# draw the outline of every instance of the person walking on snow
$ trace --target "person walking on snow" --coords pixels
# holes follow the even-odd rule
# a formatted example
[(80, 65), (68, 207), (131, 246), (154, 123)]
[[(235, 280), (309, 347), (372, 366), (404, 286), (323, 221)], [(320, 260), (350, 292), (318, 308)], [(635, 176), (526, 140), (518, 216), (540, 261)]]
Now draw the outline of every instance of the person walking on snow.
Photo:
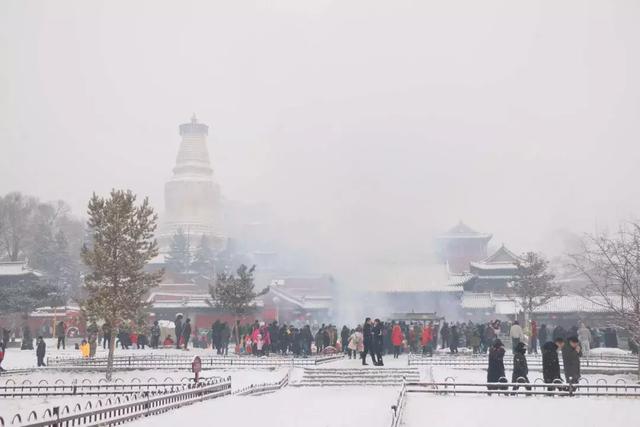
[(37, 359), (37, 365), (38, 367), (42, 367), (46, 366), (44, 362), (44, 360), (46, 353), (46, 344), (42, 336), (39, 336), (37, 339), (36, 353)]

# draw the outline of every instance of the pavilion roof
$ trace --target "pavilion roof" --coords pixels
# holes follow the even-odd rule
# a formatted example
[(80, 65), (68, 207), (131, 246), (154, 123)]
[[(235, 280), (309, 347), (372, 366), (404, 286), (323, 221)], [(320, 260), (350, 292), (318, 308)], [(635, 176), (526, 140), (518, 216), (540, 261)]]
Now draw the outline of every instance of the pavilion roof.
[(494, 270), (517, 269), (516, 262), (521, 259), (520, 257), (511, 251), (503, 244), (497, 251), (483, 261), (469, 263), (471, 266), (481, 270)]

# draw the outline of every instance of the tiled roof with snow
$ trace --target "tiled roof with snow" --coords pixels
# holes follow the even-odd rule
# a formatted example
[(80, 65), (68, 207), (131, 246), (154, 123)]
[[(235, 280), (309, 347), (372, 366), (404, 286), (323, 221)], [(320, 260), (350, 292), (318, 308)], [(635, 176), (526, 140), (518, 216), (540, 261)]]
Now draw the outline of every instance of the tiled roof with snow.
[(284, 288), (277, 286), (271, 286), (269, 289), (269, 293), (271, 297), (275, 297), (304, 309), (329, 309), (333, 304), (333, 297), (328, 295), (323, 296), (319, 295), (306, 297), (305, 296), (299, 297), (294, 296)]
[(460, 287), (467, 283), (475, 277), (473, 274), (465, 273), (461, 273), (463, 274), (450, 274), (447, 282), (447, 286)]
[[(605, 313), (610, 311), (600, 299), (596, 298), (589, 300), (579, 295), (564, 295), (552, 299), (542, 306), (534, 310), (534, 313), (540, 314), (553, 313), (575, 313), (579, 312), (588, 313)], [(493, 309), (496, 314), (509, 315), (513, 315), (522, 311), (520, 304), (508, 296), (488, 293), (481, 293), (463, 292), (461, 304), (464, 309)]]
[(610, 310), (604, 306), (604, 303), (599, 303), (600, 298), (596, 298), (595, 301), (588, 300), (581, 296), (577, 295), (565, 295), (551, 300), (542, 306), (537, 308), (534, 312), (539, 313), (555, 313), (578, 312), (600, 313), (609, 312)]
[(498, 250), (487, 258), (478, 262), (471, 262), (470, 266), (480, 270), (500, 270), (517, 269), (516, 262), (521, 259), (516, 254), (512, 252), (503, 245)]
[(0, 276), (9, 277), (16, 277), (23, 276), (32, 275), (36, 277), (40, 277), (43, 275), (39, 271), (29, 268), (25, 261), (17, 261), (15, 262), (9, 261), (7, 262), (0, 262)]
[(494, 309), (494, 304), (490, 293), (472, 293), (466, 292), (462, 294), (461, 306), (466, 309)]

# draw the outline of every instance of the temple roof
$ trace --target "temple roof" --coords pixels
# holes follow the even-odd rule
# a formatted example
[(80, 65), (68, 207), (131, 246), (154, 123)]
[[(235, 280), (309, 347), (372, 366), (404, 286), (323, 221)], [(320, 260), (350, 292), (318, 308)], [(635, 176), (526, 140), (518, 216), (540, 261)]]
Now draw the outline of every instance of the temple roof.
[(481, 239), (490, 240), (492, 236), (491, 234), (477, 232), (461, 221), (458, 224), (446, 232), (437, 237), (440, 239)]
[(521, 258), (511, 251), (503, 244), (497, 251), (483, 261), (475, 262), (471, 262), (470, 265), (475, 268), (483, 270), (495, 269), (499, 270), (512, 269), (517, 269), (516, 262)]

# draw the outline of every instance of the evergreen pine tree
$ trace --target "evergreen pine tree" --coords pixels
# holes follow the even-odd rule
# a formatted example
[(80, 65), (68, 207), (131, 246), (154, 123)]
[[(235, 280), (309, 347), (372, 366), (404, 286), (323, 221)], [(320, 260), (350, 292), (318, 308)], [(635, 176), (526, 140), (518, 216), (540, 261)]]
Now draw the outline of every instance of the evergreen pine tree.
[[(127, 321), (134, 321), (138, 313), (147, 306), (145, 302), (147, 293), (158, 284), (164, 272), (160, 271), (151, 273), (144, 271), (145, 265), (158, 254), (158, 247), (153, 235), (156, 228), (157, 217), (146, 198), (140, 205), (136, 205), (136, 196), (130, 191), (112, 191), (109, 198), (101, 198), (94, 194), (88, 205), (88, 226), (91, 231), (92, 239), (91, 245), (83, 246), (81, 256), (89, 271), (85, 278), (83, 290), (85, 294), (82, 303), (82, 307), (88, 318), (104, 319), (114, 330)], [(106, 378), (111, 381), (116, 334), (113, 332), (110, 339)]]
[(528, 252), (520, 259), (516, 260), (517, 273), (515, 275), (511, 290), (512, 297), (521, 305), (525, 315), (525, 320), (530, 319), (535, 309), (545, 304), (561, 294), (559, 286), (553, 283), (554, 275), (548, 271), (548, 262), (543, 256), (533, 252)]
[(188, 235), (185, 234), (182, 229), (178, 229), (172, 238), (166, 262), (165, 264), (168, 271), (178, 274), (185, 274), (189, 271), (191, 263), (190, 243), (189, 242)]
[(235, 332), (236, 346), (239, 342), (239, 322), (241, 316), (251, 313), (255, 308), (255, 298), (265, 293), (268, 288), (259, 293), (255, 293), (254, 277), (255, 265), (250, 268), (243, 264), (237, 269), (237, 275), (222, 273), (218, 274), (216, 284), (210, 286), (210, 293), (214, 302), (214, 305), (226, 312), (235, 316)]
[(195, 253), (193, 262), (191, 266), (192, 270), (205, 279), (213, 278), (214, 270), (215, 255), (213, 249), (211, 248), (209, 240), (206, 235), (202, 235), (197, 249)]
[(63, 306), (70, 297), (79, 297), (78, 290), (80, 282), (80, 270), (75, 258), (70, 254), (68, 241), (64, 232), (60, 230), (56, 233), (54, 243), (55, 251), (52, 259), (50, 277), (52, 284), (56, 288), (59, 295), (59, 304)]

